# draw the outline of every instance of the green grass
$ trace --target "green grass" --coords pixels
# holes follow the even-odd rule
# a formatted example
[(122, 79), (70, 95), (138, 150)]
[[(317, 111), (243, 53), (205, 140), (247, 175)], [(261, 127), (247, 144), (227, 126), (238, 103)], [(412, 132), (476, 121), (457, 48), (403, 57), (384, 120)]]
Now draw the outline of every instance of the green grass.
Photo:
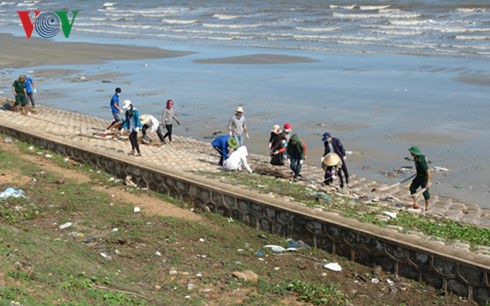
[[(405, 231), (413, 230), (442, 239), (447, 242), (451, 242), (457, 240), (471, 244), (473, 246), (479, 245), (486, 246), (490, 246), (490, 231), (473, 225), (462, 225), (454, 221), (441, 219), (435, 219), (428, 216), (415, 215), (404, 211), (398, 211), (397, 219), (391, 219), (387, 221), (381, 221), (375, 217), (381, 214), (387, 208), (375, 206), (377, 205), (360, 201), (354, 201), (342, 196), (334, 195), (326, 195), (312, 190), (300, 184), (292, 184), (288, 180), (272, 178), (264, 176), (230, 172), (216, 173), (205, 172), (201, 174), (214, 178), (224, 178), (225, 181), (235, 184), (239, 184), (261, 193), (271, 193), (282, 196), (291, 197), (296, 201), (304, 204), (310, 207), (321, 205), (325, 211), (333, 211), (338, 212), (343, 216), (356, 219), (360, 221), (377, 225), (381, 227), (388, 225), (396, 225), (404, 227)], [(328, 201), (331, 197), (332, 201)]]

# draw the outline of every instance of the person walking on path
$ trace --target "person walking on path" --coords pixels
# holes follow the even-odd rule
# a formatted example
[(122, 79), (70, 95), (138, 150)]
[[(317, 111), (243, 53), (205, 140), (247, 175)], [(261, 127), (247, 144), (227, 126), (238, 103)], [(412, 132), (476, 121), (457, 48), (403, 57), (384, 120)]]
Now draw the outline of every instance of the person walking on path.
[(174, 111), (173, 107), (174, 103), (173, 101), (169, 99), (166, 103), (166, 107), (164, 109), (162, 116), (162, 124), (166, 124), (165, 125), (167, 132), (164, 136), (162, 143), (165, 143), (165, 138), (168, 137), (169, 139), (169, 143), (173, 142), (172, 141), (172, 120), (176, 120), (174, 121), (179, 125), (181, 124), (180, 123), (177, 118)]
[(269, 141), (269, 147), (271, 159), (270, 164), (274, 165), (284, 166), (284, 153), (286, 150), (286, 137), (280, 129), (280, 125), (275, 124), (272, 129)]
[(143, 142), (148, 143), (152, 140), (147, 136), (147, 130), (150, 129), (150, 132), (156, 132), (162, 144), (164, 140), (164, 136), (162, 132), (162, 127), (158, 120), (153, 116), (148, 114), (144, 114), (140, 116), (140, 119), (142, 126)]
[(139, 111), (135, 108), (130, 100), (125, 100), (123, 104), (123, 109), (126, 110), (125, 117), (126, 118), (123, 124), (122, 128), (130, 131), (129, 139), (131, 144), (132, 150), (129, 154), (136, 156), (141, 156), (140, 150), (137, 137), (138, 133), (141, 129), (142, 126), (139, 117)]
[[(325, 132), (323, 136), (322, 140), (324, 144), (324, 152), (323, 156), (326, 156), (328, 153), (333, 152), (337, 154), (341, 158), (342, 164), (341, 168), (337, 173), (339, 177), (340, 181), (340, 188), (344, 188), (344, 180), (343, 175), (345, 175), (345, 184), (348, 185), (349, 183), (349, 175), (346, 164), (346, 159), (347, 159), (344, 148), (341, 142), (338, 138), (333, 137), (329, 132)], [(325, 176), (325, 180), (327, 179)], [(327, 175), (327, 173), (324, 174)]]
[(229, 135), (221, 135), (213, 139), (212, 143), (211, 143), (213, 147), (220, 155), (219, 165), (223, 167), (224, 160), (228, 159), (230, 152), (230, 148), (235, 149), (239, 148), (238, 147), (238, 142), (234, 138)]
[(253, 172), (249, 165), (247, 161), (248, 151), (246, 147), (247, 146), (242, 146), (235, 150), (234, 150), (228, 158), (224, 160), (223, 165), (224, 168), (231, 171), (239, 170), (241, 171), (243, 166), (251, 175)]
[(20, 75), (18, 79), (13, 82), (12, 87), (12, 91), (14, 95), (15, 99), (15, 106), (14, 110), (16, 110), (20, 103), (21, 114), (26, 115), (27, 115), (26, 106), (27, 102), (26, 98), (27, 94), (25, 87), (25, 82), (26, 78), (25, 75)]
[(244, 111), (242, 106), (241, 108), (241, 106), (236, 109), (235, 114), (231, 118), (229, 122), (228, 131), (229, 129), (230, 136), (234, 137), (237, 141), (239, 146), (243, 146), (243, 133), (245, 133), (247, 139), (249, 139), (248, 130), (247, 128), (245, 116), (243, 115)]
[(431, 173), (427, 163), (426, 156), (422, 155), (419, 146), (413, 146), (408, 149), (414, 159), (417, 174), (413, 180), (409, 188), (412, 196), (413, 202), (412, 208), (417, 209), (419, 208), (416, 197), (414, 195), (419, 187), (427, 189), (423, 192), (423, 196), (425, 200), (425, 210), (428, 210), (429, 204), (430, 196), (429, 192), (430, 184)]
[(303, 143), (299, 139), (298, 134), (293, 134), (290, 139), (287, 148), (287, 153), (290, 159), (290, 169), (294, 172), (293, 179), (294, 180), (301, 176), (301, 171), (302, 165), (305, 159), (305, 149)]
[(114, 94), (111, 99), (110, 104), (111, 111), (114, 119), (112, 123), (107, 127), (107, 130), (115, 129), (119, 129), (124, 121), (121, 114), (125, 112), (124, 111), (119, 105), (119, 97), (122, 91), (121, 88), (117, 87)]
[(31, 111), (35, 112), (35, 104), (34, 93), (36, 93), (36, 90), (35, 85), (31, 77), (26, 77), (25, 81), (26, 95), (27, 93), (26, 99), (28, 104), (30, 104), (31, 110)]

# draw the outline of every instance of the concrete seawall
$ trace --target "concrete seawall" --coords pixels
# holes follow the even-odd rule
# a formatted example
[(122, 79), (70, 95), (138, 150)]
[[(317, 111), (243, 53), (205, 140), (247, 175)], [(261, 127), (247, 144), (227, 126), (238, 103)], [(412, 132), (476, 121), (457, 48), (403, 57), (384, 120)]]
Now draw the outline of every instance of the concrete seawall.
[[(309, 208), (294, 202), (282, 200), (241, 188), (237, 186), (225, 185), (219, 182), (179, 168), (155, 163), (149, 155), (160, 153), (144, 152), (149, 158), (141, 159), (121, 154), (119, 147), (100, 146), (98, 141), (80, 141), (78, 128), (74, 128), (71, 134), (62, 134), (59, 130), (55, 133), (46, 126), (57, 123), (62, 129), (67, 117), (74, 121), (84, 121), (87, 128), (94, 125), (99, 128), (107, 123), (99, 119), (77, 114), (44, 108), (40, 111), (53, 111), (49, 116), (37, 115), (35, 119), (8, 112), (9, 120), (3, 120), (0, 124), (0, 132), (31, 144), (43, 147), (99, 169), (121, 178), (131, 175), (134, 182), (143, 187), (166, 194), (189, 203), (199, 210), (208, 210), (242, 222), (256, 228), (295, 239), (300, 239), (313, 246), (350, 259), (367, 266), (379, 265), (385, 270), (412, 279), (425, 282), (431, 285), (478, 302), (483, 305), (490, 300), (490, 256), (478, 254), (412, 235), (406, 235), (393, 230), (342, 217), (337, 214)], [(193, 157), (180, 155), (179, 159), (188, 159)], [(4, 111), (0, 116), (6, 118)], [(188, 164), (192, 161), (183, 161)]]

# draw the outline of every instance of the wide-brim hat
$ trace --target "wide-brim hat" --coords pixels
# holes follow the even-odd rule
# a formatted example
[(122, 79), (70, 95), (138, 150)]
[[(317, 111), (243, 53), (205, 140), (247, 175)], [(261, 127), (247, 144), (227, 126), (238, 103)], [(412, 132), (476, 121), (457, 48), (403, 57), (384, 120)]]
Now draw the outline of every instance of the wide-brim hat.
[(238, 106), (235, 112), (236, 112), (239, 113), (237, 112), (244, 113), (244, 111), (243, 107), (239, 106), (239, 108)]
[(142, 125), (143, 125), (147, 124), (150, 120), (150, 119), (149, 115), (144, 114), (139, 117)]
[(124, 100), (123, 105), (123, 109), (129, 109), (132, 104), (133, 103), (129, 100)]
[(334, 152), (329, 152), (323, 159), (323, 164), (326, 166), (335, 166), (339, 165), (340, 162), (341, 164), (341, 159), (338, 154), (337, 154)]
[(227, 141), (228, 146), (234, 149), (237, 149), (238, 147), (238, 143), (236, 139), (232, 137), (230, 137)]
[(422, 155), (420, 148), (417, 146), (413, 146), (408, 149), (409, 151), (410, 152), (415, 155), (418, 156)]

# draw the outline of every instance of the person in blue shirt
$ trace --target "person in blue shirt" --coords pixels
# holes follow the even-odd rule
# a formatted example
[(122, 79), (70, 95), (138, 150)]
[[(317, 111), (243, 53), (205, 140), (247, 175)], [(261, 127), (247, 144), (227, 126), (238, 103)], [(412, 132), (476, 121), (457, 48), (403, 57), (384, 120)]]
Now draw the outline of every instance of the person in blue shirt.
[(140, 117), (138, 109), (135, 108), (130, 100), (125, 100), (123, 106), (126, 111), (125, 116), (126, 118), (121, 127), (130, 131), (129, 139), (132, 147), (132, 151), (128, 154), (140, 157), (141, 155), (137, 137), (140, 130), (141, 132), (142, 125), (139, 117)]
[(124, 111), (119, 105), (119, 97), (122, 91), (121, 88), (117, 87), (114, 94), (111, 99), (110, 104), (111, 111), (114, 119), (112, 123), (107, 127), (107, 130), (116, 129), (120, 129), (121, 126), (124, 120), (123, 119), (121, 113), (123, 115)]
[(34, 94), (36, 91), (36, 89), (33, 81), (32, 78), (27, 76), (25, 82), (25, 87), (27, 95), (27, 103), (30, 103), (32, 112), (33, 111), (35, 111), (35, 105)]
[(213, 147), (220, 155), (219, 165), (223, 167), (223, 164), (224, 160), (228, 159), (230, 153), (230, 149), (228, 148), (237, 149), (239, 145), (238, 144), (237, 140), (233, 137), (229, 135), (221, 135), (213, 139), (212, 143), (211, 143)]

